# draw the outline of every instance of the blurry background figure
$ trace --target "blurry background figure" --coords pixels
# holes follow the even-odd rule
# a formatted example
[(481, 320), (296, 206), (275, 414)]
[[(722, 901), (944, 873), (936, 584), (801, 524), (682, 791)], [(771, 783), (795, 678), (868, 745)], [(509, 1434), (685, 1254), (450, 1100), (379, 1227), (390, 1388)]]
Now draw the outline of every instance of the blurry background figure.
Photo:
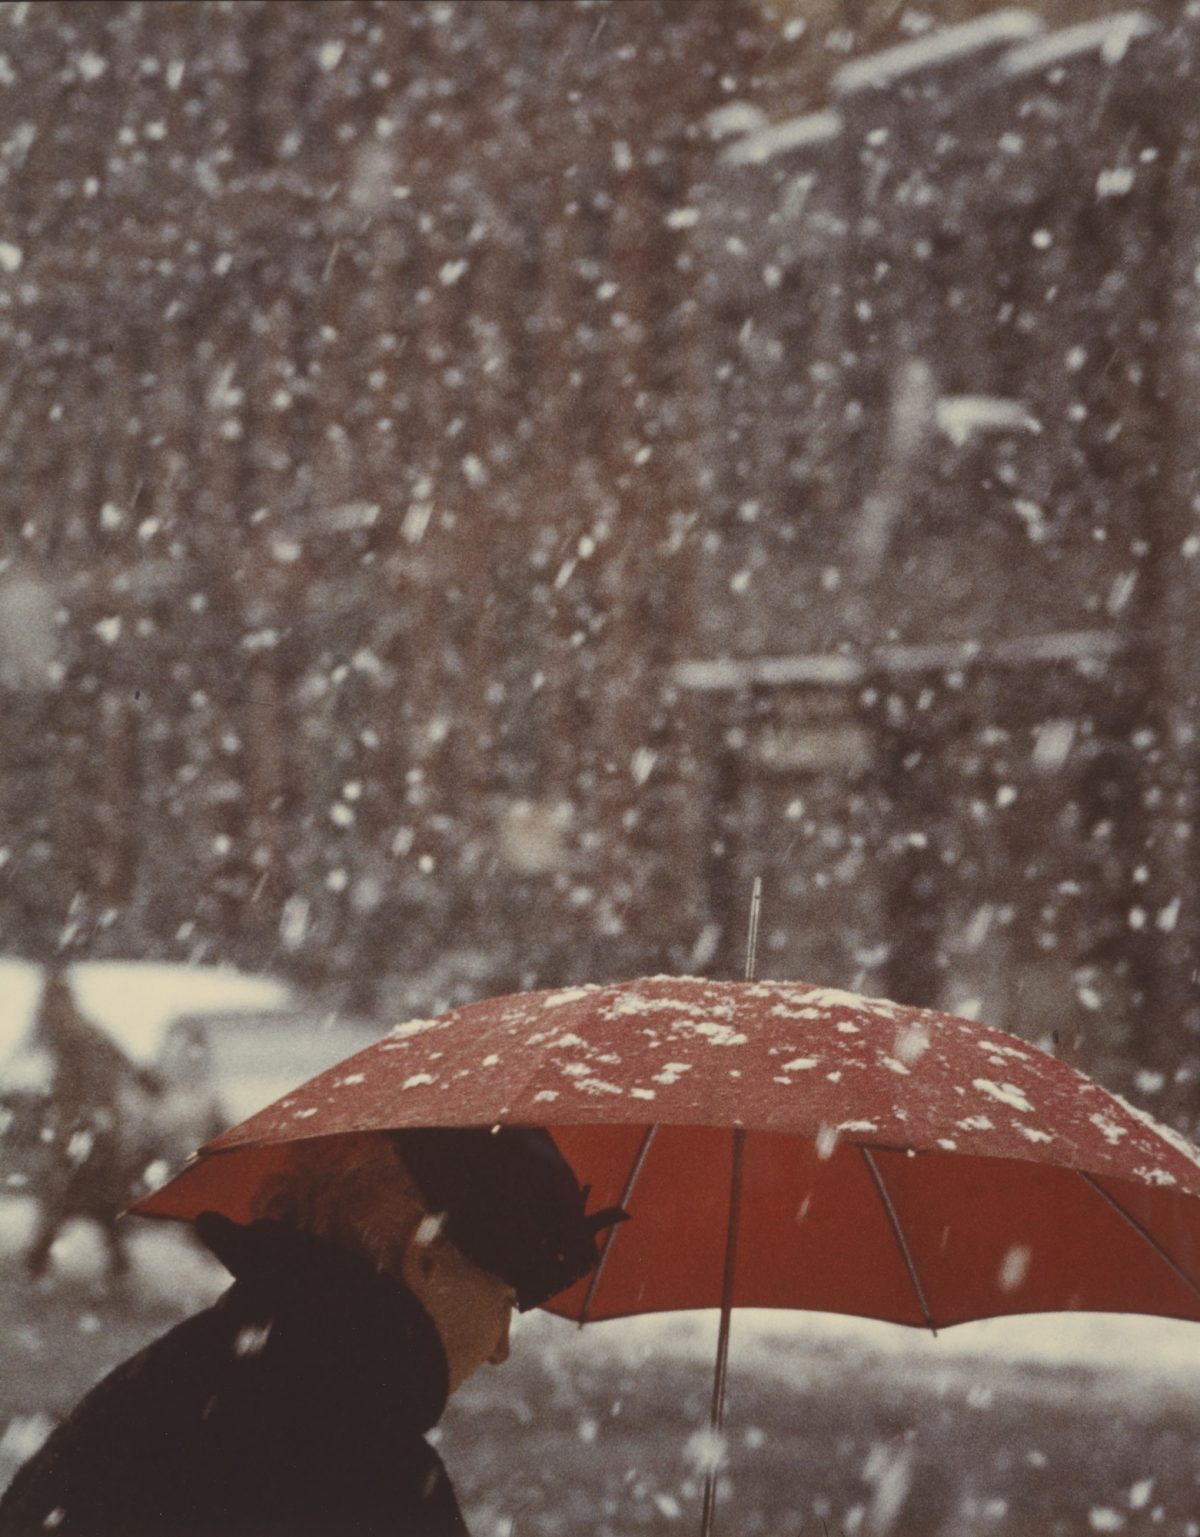
[(107, 1248), (110, 1279), (118, 1279), (128, 1266), (116, 1219), (136, 1190), (151, 1120), (149, 1108), (161, 1095), (161, 1081), (153, 1071), (135, 1066), (113, 1040), (80, 1011), (63, 966), (50, 966), (28, 1043), (33, 1054), (47, 1059), (47, 1097), (39, 1135), (45, 1146), (46, 1161), (37, 1184), (38, 1218), (25, 1263), (31, 1276), (40, 1278), (48, 1270), (53, 1244), (63, 1226), (73, 1217), (88, 1217), (99, 1225)]
[(216, 1064), (211, 1036), (204, 1019), (186, 1018), (178, 1020), (167, 1030), (148, 1092), (140, 1078), (135, 1091), (138, 1113), (127, 1122), (128, 1132), (143, 1132), (139, 1169), (146, 1180), (150, 1180), (150, 1166), (160, 1160), (173, 1167), (224, 1129), (230, 1120), (216, 1085)]

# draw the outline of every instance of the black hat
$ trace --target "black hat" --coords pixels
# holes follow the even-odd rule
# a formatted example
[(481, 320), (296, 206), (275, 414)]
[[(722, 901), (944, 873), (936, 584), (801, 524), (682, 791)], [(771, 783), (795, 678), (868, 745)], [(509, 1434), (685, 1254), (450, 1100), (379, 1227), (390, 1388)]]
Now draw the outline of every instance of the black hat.
[(446, 1215), (443, 1230), (452, 1243), (474, 1264), (503, 1278), (515, 1289), (520, 1311), (537, 1307), (588, 1273), (597, 1264), (596, 1232), (628, 1218), (618, 1207), (586, 1215), (587, 1187), (583, 1189), (547, 1131), (542, 1129), (504, 1126), (494, 1128), (412, 1128), (392, 1132), (395, 1147), (414, 1178), (431, 1213)]

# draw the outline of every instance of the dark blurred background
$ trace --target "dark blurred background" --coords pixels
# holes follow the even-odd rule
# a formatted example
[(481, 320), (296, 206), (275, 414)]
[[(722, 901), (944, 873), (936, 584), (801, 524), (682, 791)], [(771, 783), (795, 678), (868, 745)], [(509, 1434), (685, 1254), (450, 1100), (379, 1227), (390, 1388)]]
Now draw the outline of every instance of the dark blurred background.
[(664, 970), (737, 975), (752, 877), (766, 883), (760, 970), (965, 1011), (1049, 1045), (1182, 1126), (1200, 1116), (1196, 706), (1200, 687), (1200, 6), (1162, 1), (1147, 13), (1055, 0), (1025, 7), (731, 0), (22, 4), (0, 5), (0, 711), (0, 949), (15, 956), (219, 961), (283, 975), (375, 1018), (509, 989)]

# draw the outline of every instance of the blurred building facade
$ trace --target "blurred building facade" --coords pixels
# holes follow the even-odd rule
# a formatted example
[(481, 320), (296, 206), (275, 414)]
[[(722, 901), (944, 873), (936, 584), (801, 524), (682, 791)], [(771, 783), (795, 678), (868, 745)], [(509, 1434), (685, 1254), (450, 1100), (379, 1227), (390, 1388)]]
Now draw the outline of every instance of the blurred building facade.
[[(1196, 847), (1197, 463), (1198, 31), (1194, 6), (1173, 16), (1127, 11), (1059, 30), (1007, 9), (847, 64), (834, 78), (829, 108), (750, 132), (727, 149), (705, 227), (739, 360), (713, 392), (713, 415), (727, 425), (725, 557), (708, 562), (703, 655), (675, 673), (704, 703), (742, 863), (772, 872), (781, 970), (860, 973), (892, 995), (962, 1009), (1075, 1051), (1112, 1081), (1189, 1100), (1196, 1069), (1198, 904)], [(744, 595), (739, 616), (721, 588)]]
[(369, 990), (420, 975), (460, 992), (663, 969), (736, 973), (751, 877), (766, 877), (763, 970), (967, 1008), (1038, 1037), (1055, 1028), (1112, 1078), (1188, 1092), (1196, 1007), (1196, 614), (1200, 20), (1185, 4), (1067, 34), (1013, 11), (844, 65), (825, 110), (799, 119), (787, 59), (798, 30), (747, 3), (463, 4), (9, 6), (0, 327), (5, 356), (0, 915), (10, 949), (212, 955)]

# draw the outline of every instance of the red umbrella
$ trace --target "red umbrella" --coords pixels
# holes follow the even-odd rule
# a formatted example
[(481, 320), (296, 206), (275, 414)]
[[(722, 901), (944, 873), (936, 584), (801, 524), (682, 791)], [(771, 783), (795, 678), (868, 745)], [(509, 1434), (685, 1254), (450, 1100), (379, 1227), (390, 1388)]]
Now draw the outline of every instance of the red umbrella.
[(174, 1179), (133, 1208), (146, 1215), (191, 1219), (206, 1208), (248, 1221), (254, 1193), (300, 1140), (404, 1125), (547, 1125), (597, 1205), (622, 1204), (634, 1220), (610, 1231), (599, 1271), (550, 1303), (551, 1310), (580, 1321), (675, 1309), (723, 1308), (713, 1422), (718, 1425), (731, 1306), (820, 1309), (933, 1329), (995, 1315), (1070, 1309), (1145, 1313), (1200, 1320), (1200, 1154), (1176, 1134), (1023, 1040), (967, 1020), (798, 983), (654, 978), (497, 998), (407, 1024), (220, 1136)]

